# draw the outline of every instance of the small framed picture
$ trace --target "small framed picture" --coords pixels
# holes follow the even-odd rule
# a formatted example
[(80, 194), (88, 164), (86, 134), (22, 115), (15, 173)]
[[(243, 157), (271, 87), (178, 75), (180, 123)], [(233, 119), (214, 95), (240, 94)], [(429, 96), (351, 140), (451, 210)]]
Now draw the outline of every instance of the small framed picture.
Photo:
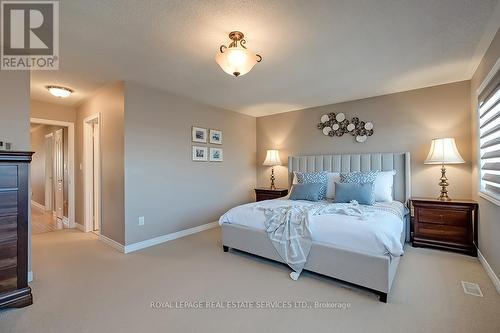
[(207, 147), (199, 146), (192, 146), (192, 160), (195, 161), (208, 161), (208, 149)]
[(222, 131), (213, 129), (210, 129), (209, 133), (210, 139), (211, 140), (209, 140), (211, 144), (216, 144), (221, 145), (222, 143)]
[(215, 148), (211, 147), (210, 150), (210, 161), (217, 162), (222, 162), (223, 160), (223, 149), (221, 148)]
[(199, 127), (193, 126), (192, 129), (192, 141), (194, 142), (207, 143), (207, 129)]

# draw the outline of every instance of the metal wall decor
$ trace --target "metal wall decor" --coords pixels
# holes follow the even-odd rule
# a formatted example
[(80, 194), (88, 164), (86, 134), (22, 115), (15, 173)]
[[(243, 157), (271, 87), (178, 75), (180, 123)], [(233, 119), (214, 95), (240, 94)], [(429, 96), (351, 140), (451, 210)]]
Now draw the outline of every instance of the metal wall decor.
[(346, 118), (344, 113), (335, 113), (331, 113), (322, 115), (320, 121), (317, 126), (318, 129), (322, 130), (323, 134), (327, 136), (334, 137), (336, 136), (339, 137), (347, 133), (348, 133), (355, 137), (356, 142), (362, 143), (366, 141), (368, 136), (372, 136), (374, 132), (373, 127), (374, 127), (372, 122), (360, 121), (358, 117), (353, 117), (350, 121)]

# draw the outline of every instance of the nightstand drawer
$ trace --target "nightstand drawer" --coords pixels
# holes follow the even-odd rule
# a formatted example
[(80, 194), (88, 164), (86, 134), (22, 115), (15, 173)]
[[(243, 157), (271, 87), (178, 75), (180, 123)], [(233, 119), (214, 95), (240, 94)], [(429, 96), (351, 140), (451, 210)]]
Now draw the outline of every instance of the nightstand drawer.
[(417, 232), (418, 236), (421, 236), (426, 238), (435, 239), (446, 241), (458, 242), (462, 242), (467, 240), (468, 232), (467, 228), (463, 227), (446, 225), (442, 224), (428, 223), (423, 223), (419, 222), (417, 226)]
[(468, 217), (468, 211), (455, 210), (447, 209), (422, 208), (418, 208), (418, 219), (420, 223), (444, 224), (446, 225), (461, 226), (465, 227), (467, 225)]

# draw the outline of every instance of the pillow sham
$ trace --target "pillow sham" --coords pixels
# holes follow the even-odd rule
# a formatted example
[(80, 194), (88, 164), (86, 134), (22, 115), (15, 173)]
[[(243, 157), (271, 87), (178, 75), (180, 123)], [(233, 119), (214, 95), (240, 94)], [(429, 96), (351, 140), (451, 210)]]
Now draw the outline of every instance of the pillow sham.
[(321, 188), (319, 201), (320, 200), (322, 200), (326, 198), (328, 178), (327, 172), (296, 172), (295, 174), (297, 177), (298, 184), (314, 183), (321, 184)]
[(390, 171), (380, 171), (377, 175), (374, 186), (375, 186), (375, 201), (380, 202), (393, 202), (393, 187), (394, 175), (396, 174), (396, 170), (392, 170)]
[(300, 200), (315, 201), (319, 201), (321, 193), (322, 188), (322, 184), (318, 183), (307, 183), (303, 184), (297, 184), (293, 185), (289, 199), (292, 200)]
[[(335, 182), (340, 182), (340, 173), (338, 172), (327, 172), (327, 183), (326, 198), (329, 199), (333, 199), (335, 196)], [(297, 172), (294, 172), (294, 176), (292, 181), (292, 185), (299, 183), (297, 179)]]
[(364, 183), (375, 182), (378, 172), (379, 171), (356, 171), (352, 172), (346, 173), (340, 173), (341, 183)]
[(375, 203), (375, 199), (374, 182), (360, 183), (335, 183), (335, 203), (348, 203), (353, 200), (355, 200), (360, 204), (368, 205), (372, 205)]

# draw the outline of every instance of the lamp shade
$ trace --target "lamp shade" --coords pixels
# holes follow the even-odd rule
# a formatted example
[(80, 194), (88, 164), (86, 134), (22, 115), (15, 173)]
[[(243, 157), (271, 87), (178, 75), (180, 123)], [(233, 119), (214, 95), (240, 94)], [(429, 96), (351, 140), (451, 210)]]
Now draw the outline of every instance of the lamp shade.
[(281, 165), (281, 161), (279, 157), (279, 150), (267, 150), (266, 158), (263, 164), (265, 166), (272, 166)]
[(431, 147), (428, 155), (424, 163), (427, 164), (456, 164), (465, 163), (465, 162), (458, 151), (454, 138), (438, 138), (432, 140)]

